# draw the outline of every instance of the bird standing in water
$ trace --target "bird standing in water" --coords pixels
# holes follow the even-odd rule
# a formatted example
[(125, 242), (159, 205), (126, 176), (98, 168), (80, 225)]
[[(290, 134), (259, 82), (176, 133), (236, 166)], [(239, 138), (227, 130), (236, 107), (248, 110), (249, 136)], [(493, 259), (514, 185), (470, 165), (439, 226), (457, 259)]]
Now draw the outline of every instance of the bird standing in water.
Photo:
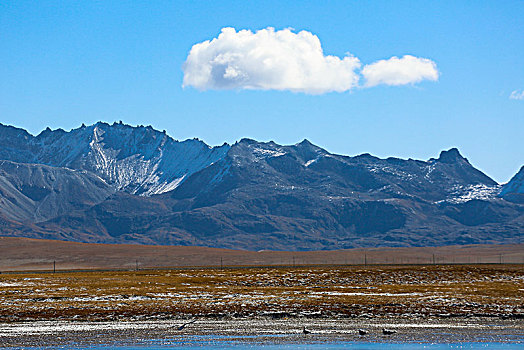
[(190, 320), (192, 321), (183, 324), (177, 327), (177, 331), (178, 329), (179, 331), (184, 329), (186, 326), (191, 324), (195, 322), (197, 320)]

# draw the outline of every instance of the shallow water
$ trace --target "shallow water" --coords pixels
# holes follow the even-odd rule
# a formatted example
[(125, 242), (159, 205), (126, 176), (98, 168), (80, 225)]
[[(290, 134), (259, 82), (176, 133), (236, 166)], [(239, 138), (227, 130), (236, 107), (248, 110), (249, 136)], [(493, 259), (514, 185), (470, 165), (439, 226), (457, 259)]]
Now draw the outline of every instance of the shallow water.
[[(133, 346), (99, 345), (86, 348), (96, 350), (99, 349), (107, 349), (128, 350), (132, 349), (143, 350), (160, 350), (174, 348), (190, 350), (195, 349), (230, 349), (234, 350), (257, 349), (271, 350), (282, 349), (292, 350), (307, 349), (315, 350), (320, 349), (338, 350), (336, 349), (372, 350), (395, 349), (405, 350), (424, 349), (502, 349), (506, 350), (519, 349), (523, 348), (523, 344), (513, 344), (492, 342), (486, 343), (469, 342), (469, 343), (372, 343), (358, 342), (339, 342), (304, 344), (266, 344), (240, 343), (224, 341), (219, 341), (219, 343), (213, 343), (213, 341), (205, 341), (192, 344), (173, 343), (160, 345)], [(75, 348), (67, 345), (67, 349), (86, 349), (85, 346)], [(34, 349), (45, 349), (43, 348), (31, 348)]]
[[(44, 321), (0, 323), (0, 348), (17, 349), (105, 349), (137, 349), (144, 350), (178, 348), (183, 349), (231, 349), (235, 350), (254, 349), (398, 349), (404, 350), (421, 349), (524, 349), (524, 326), (520, 320), (469, 319), (441, 320), (399, 320), (391, 319), (359, 320), (321, 319), (287, 319), (277, 320), (265, 319), (198, 320), (182, 330), (177, 329), (183, 320), (107, 322)], [(383, 335), (383, 328), (397, 330), (394, 335)], [(356, 330), (363, 328), (369, 333), (361, 337)], [(313, 332), (306, 335), (301, 330), (305, 327)]]

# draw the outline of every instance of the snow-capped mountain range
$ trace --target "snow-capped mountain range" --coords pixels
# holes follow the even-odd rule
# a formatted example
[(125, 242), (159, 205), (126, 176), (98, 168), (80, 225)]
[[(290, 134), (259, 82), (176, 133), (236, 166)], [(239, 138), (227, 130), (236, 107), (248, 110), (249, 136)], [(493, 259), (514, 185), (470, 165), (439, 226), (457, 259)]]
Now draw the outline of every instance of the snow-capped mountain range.
[(227, 143), (219, 147), (209, 147), (204, 142), (195, 139), (177, 142), (164, 132), (155, 131), (152, 127), (133, 127), (119, 123), (111, 125), (100, 122), (91, 126), (82, 126), (69, 132), (60, 129), (52, 131), (48, 128), (35, 137), (24, 130), (3, 126), (0, 135), (1, 159), (88, 171), (98, 175), (117, 190), (147, 196), (171, 191), (187, 177), (224, 157), (230, 147)]
[(68, 131), (46, 129), (35, 137), (22, 129), (0, 124), (0, 226), (4, 235), (53, 238), (91, 242), (131, 242), (151, 244), (190, 244), (247, 249), (334, 249), (361, 246), (398, 245), (433, 245), (489, 242), (498, 243), (521, 242), (524, 229), (524, 168), (507, 184), (502, 186), (475, 168), (454, 148), (441, 152), (440, 156), (426, 161), (394, 158), (382, 159), (366, 154), (353, 157), (332, 154), (306, 140), (290, 146), (244, 139), (234, 144), (211, 147), (196, 139), (180, 142), (149, 126), (134, 127), (120, 123), (109, 124), (100, 122)]

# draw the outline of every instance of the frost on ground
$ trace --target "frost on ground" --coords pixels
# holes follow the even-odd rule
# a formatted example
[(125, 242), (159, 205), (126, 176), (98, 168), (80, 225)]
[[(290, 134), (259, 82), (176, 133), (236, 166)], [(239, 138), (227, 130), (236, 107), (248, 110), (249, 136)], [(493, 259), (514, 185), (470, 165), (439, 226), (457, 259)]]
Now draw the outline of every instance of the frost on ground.
[(363, 318), (386, 317), (408, 318), (491, 317), (516, 319), (524, 317), (524, 267), (520, 265), (468, 265), (423, 266), (351, 266), (323, 267), (214, 269), (200, 269), (103, 272), (77, 272), (50, 274), (0, 274), (0, 322), (44, 320), (73, 320), (96, 321), (197, 318), (254, 318), (258, 317), (289, 318), (315, 317), (326, 318)]

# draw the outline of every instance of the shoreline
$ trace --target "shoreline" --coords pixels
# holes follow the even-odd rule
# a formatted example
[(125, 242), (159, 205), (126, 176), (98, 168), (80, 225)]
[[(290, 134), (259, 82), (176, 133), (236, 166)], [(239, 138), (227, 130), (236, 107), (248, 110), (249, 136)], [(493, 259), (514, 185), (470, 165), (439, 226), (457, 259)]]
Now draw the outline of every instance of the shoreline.
[[(300, 319), (243, 318), (217, 321), (197, 319), (194, 323), (178, 331), (183, 320), (173, 320), (105, 322), (56, 321), (19, 322), (8, 324), (0, 323), (0, 341), (4, 347), (38, 347), (67, 346), (78, 348), (85, 346), (145, 346), (150, 345), (180, 347), (193, 345), (240, 344), (274, 345), (283, 344), (304, 344), (345, 342), (388, 343), (427, 343), (438, 344), (461, 343), (497, 343), (524, 344), (524, 324), (515, 320), (496, 320), (481, 318), (465, 319), (431, 320), (401, 320), (393, 318), (357, 320), (323, 319), (304, 318)], [(382, 328), (392, 329), (397, 333), (390, 335), (382, 334)], [(368, 333), (364, 335), (358, 335), (358, 329), (365, 329)], [(302, 327), (307, 327), (311, 334), (302, 334)]]
[[(462, 265), (380, 266), (306, 266), (279, 268), (249, 268), (211, 269), (199, 268), (166, 270), (4, 274), (0, 275), (0, 343), (10, 347), (65, 346), (69, 348), (97, 345), (133, 346), (166, 344), (170, 346), (209, 344), (297, 344), (345, 342), (456, 343), (464, 342), (509, 343), (523, 344), (524, 340), (524, 271), (523, 265)], [(390, 335), (381, 334), (384, 328), (398, 331)], [(178, 331), (179, 326), (191, 320), (195, 322)], [(364, 337), (357, 333), (362, 327), (368, 332)], [(305, 335), (301, 332), (304, 326), (313, 333)]]

